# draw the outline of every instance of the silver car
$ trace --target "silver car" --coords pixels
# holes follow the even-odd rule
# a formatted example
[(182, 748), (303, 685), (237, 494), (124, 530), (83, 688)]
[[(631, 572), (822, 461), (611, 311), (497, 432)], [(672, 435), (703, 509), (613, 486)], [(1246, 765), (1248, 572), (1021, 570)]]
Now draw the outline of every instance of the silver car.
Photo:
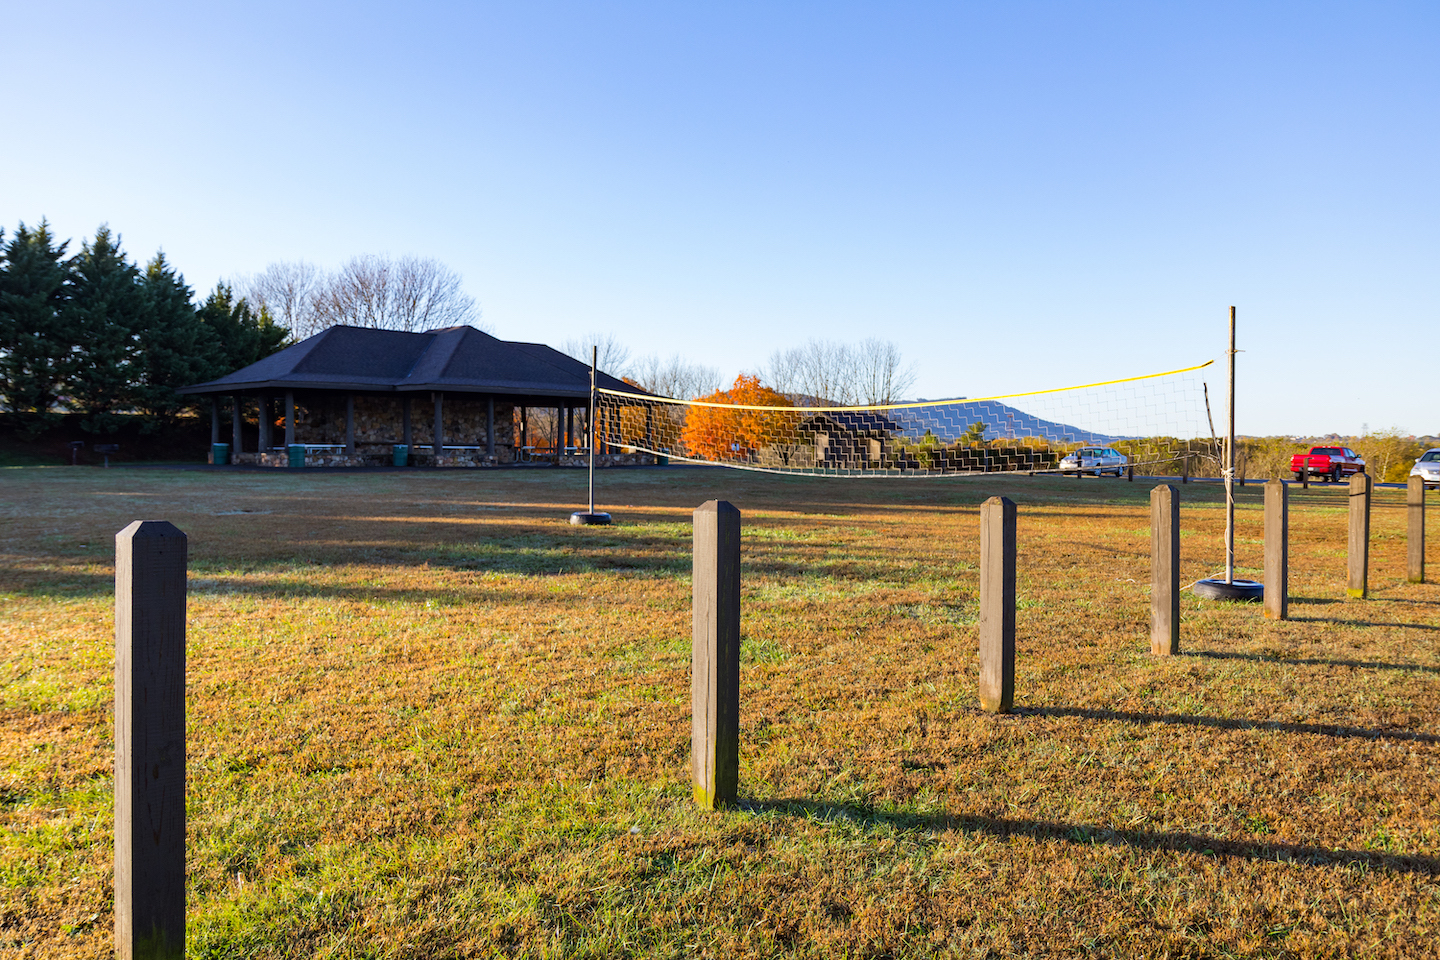
[(1416, 462), (1410, 472), (1410, 476), (1420, 476), (1423, 482), (1427, 488), (1440, 487), (1440, 448), (1427, 450)]
[(1082, 447), (1063, 458), (1058, 465), (1061, 472), (1093, 472), (1098, 476), (1112, 472), (1115, 477), (1121, 476), (1129, 465), (1128, 457), (1111, 447)]

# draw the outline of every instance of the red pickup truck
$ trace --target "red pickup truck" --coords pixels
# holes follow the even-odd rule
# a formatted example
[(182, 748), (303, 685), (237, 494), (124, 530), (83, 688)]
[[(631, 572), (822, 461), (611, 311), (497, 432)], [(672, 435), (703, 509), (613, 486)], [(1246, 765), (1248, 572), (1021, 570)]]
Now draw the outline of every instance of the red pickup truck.
[(1304, 479), (1306, 473), (1315, 478), (1325, 477), (1331, 482), (1339, 482), (1353, 474), (1366, 472), (1365, 461), (1350, 448), (1330, 446), (1313, 446), (1307, 454), (1297, 454), (1292, 457), (1291, 469), (1298, 481)]

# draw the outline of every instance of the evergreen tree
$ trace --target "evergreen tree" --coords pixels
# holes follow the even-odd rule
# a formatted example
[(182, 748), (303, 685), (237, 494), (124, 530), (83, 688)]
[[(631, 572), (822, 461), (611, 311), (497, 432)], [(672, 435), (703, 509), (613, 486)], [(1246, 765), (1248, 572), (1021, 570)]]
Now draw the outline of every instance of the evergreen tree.
[(210, 379), (215, 368), (217, 345), (212, 333), (200, 320), (193, 302), (193, 291), (170, 265), (161, 252), (148, 264), (140, 282), (143, 305), (143, 321), (136, 334), (137, 362), (132, 382), (134, 405), (152, 418), (172, 417), (195, 402), (174, 393), (176, 388)]
[(198, 310), (199, 319), (210, 331), (218, 348), (214, 358), (217, 368), (212, 375), (218, 377), (249, 365), (275, 352), (287, 339), (289, 331), (275, 322), (268, 310), (263, 305), (257, 315), (244, 298), (237, 299), (231, 287), (221, 281)]
[(53, 409), (62, 395), (62, 377), (75, 339), (65, 332), (63, 314), (70, 290), (68, 263), (64, 258), (68, 242), (56, 244), (47, 220), (31, 231), (22, 222), (13, 238), (0, 252), (0, 398), (32, 434), (38, 434), (59, 417)]
[(74, 347), (62, 372), (67, 382), (70, 407), (86, 415), (81, 428), (91, 432), (114, 432), (120, 421), (119, 411), (133, 402), (132, 384), (139, 365), (138, 336), (146, 319), (138, 269), (122, 253), (118, 238), (103, 224), (97, 231), (93, 243), (86, 244), (72, 262), (73, 292), (64, 311), (68, 321), (64, 326), (74, 339)]

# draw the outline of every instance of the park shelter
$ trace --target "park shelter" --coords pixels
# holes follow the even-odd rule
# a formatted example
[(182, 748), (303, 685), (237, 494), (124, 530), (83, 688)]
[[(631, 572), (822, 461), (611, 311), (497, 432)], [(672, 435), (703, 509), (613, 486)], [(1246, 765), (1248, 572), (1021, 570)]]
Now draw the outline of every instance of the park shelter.
[[(182, 387), (180, 394), (211, 396), (212, 444), (221, 442), (222, 408), (228, 408), (232, 462), (284, 466), (291, 446), (304, 446), (306, 465), (378, 465), (391, 463), (395, 446), (405, 445), (411, 462), (442, 466), (487, 466), (544, 458), (558, 462), (582, 452), (584, 430), (578, 430), (576, 411), (589, 411), (590, 366), (543, 344), (504, 341), (466, 325), (419, 332), (406, 332), (337, 325), (214, 381)], [(624, 382), (597, 371), (597, 386), (639, 392)], [(547, 411), (550, 430), (531, 431), (529, 419), (535, 411)]]

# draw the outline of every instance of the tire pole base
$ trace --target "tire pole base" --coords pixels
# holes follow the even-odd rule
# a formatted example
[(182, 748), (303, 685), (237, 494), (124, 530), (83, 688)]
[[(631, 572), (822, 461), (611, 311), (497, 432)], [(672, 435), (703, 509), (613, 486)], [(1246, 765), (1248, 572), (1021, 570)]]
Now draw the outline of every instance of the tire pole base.
[(1218, 579), (1203, 579), (1195, 582), (1192, 587), (1193, 595), (1203, 599), (1220, 600), (1240, 602), (1262, 602), (1264, 597), (1264, 584), (1257, 581), (1236, 579), (1231, 583)]
[(602, 512), (591, 513), (587, 512), (576, 512), (571, 514), (569, 521), (571, 525), (579, 526), (584, 525), (609, 525), (612, 521), (611, 514)]

